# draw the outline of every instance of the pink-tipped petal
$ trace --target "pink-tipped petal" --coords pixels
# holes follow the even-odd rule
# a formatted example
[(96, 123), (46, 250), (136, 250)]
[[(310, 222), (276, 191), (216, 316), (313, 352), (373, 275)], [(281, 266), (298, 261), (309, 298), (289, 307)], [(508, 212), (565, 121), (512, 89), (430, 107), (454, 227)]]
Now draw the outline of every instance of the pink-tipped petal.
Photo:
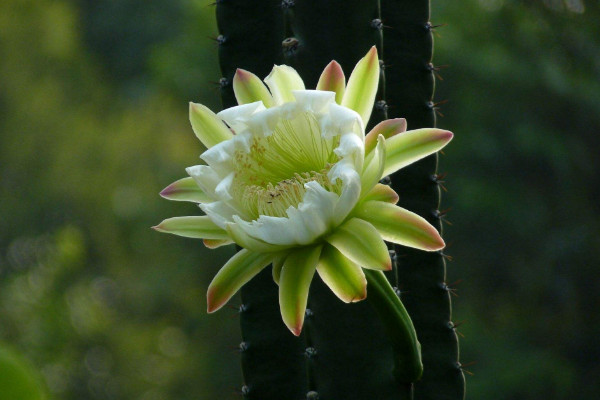
[(152, 227), (156, 231), (167, 233), (190, 238), (209, 239), (216, 239), (220, 240), (225, 239), (229, 239), (227, 232), (216, 225), (206, 216), (186, 216), (182, 217), (175, 217), (163, 220), (159, 225)]
[(232, 240), (228, 239), (203, 239), (203, 243), (206, 247), (210, 249), (214, 249), (225, 245), (232, 244), (233, 242)]
[(368, 201), (374, 200), (386, 202), (393, 204), (396, 204), (399, 200), (399, 196), (390, 186), (377, 183), (373, 188), (365, 197), (363, 200)]
[(406, 131), (407, 127), (406, 119), (402, 118), (397, 118), (393, 119), (390, 119), (383, 121), (378, 124), (366, 135), (365, 140), (365, 154), (369, 154), (377, 145), (377, 138), (380, 134), (386, 139), (390, 138), (395, 135)]
[(407, 131), (389, 138), (386, 142), (386, 163), (383, 175), (389, 175), (406, 166), (440, 150), (452, 140), (453, 134), (449, 131), (433, 128), (424, 128), (415, 130)]
[(219, 309), (228, 302), (231, 297), (247, 282), (251, 279), (270, 263), (273, 257), (273, 254), (257, 253), (242, 249), (237, 253), (222, 267), (214, 278), (209, 286), (207, 294), (207, 311), (211, 313)]
[(284, 262), (279, 281), (279, 302), (283, 321), (290, 331), (296, 336), (300, 335), (303, 325), (306, 308), (309, 289), (319, 258), (321, 251), (321, 246), (314, 246), (310, 247), (300, 248), (288, 255)]
[(373, 46), (365, 56), (358, 62), (350, 76), (342, 101), (342, 105), (355, 111), (360, 114), (364, 124), (366, 126), (369, 120), (372, 111), (379, 82), (380, 69), (376, 46)]
[(316, 89), (323, 91), (331, 91), (336, 93), (335, 99), (338, 104), (341, 104), (345, 90), (345, 77), (342, 69), (339, 63), (335, 61), (331, 61), (324, 70), (319, 79)]
[(341, 225), (329, 236), (324, 239), (352, 261), (364, 268), (380, 270), (392, 270), (391, 261), (387, 247), (380, 234), (372, 224), (364, 220), (357, 218), (352, 218)]
[(266, 108), (272, 107), (274, 104), (273, 98), (264, 84), (255, 74), (242, 69), (237, 69), (233, 81), (233, 89), (239, 105), (253, 103), (261, 100)]
[(189, 177), (185, 178), (182, 178), (168, 186), (160, 192), (161, 197), (169, 200), (178, 201), (186, 201), (200, 203), (205, 203), (213, 200), (203, 192), (193, 178)]
[(427, 251), (436, 251), (445, 247), (445, 244), (437, 229), (423, 218), (416, 214), (395, 205), (389, 203), (378, 201), (368, 201), (361, 204), (356, 210), (357, 217), (361, 218), (371, 223), (379, 232), (385, 240), (402, 245)]
[(203, 105), (190, 102), (189, 109), (189, 116), (192, 127), (195, 134), (205, 147), (209, 148), (219, 143), (232, 138), (232, 133), (219, 117), (218, 117), (209, 109)]
[(334, 247), (330, 245), (326, 245), (323, 249), (317, 268), (319, 275), (324, 282), (334, 293), (339, 298), (346, 303), (362, 301), (367, 296), (367, 283), (365, 275), (361, 267), (346, 257)]

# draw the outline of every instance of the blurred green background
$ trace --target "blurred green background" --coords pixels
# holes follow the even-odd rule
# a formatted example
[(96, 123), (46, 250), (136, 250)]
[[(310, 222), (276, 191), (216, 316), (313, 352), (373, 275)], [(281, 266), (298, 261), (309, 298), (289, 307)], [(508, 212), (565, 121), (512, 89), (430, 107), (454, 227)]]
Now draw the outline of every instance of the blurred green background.
[[(191, 100), (219, 110), (218, 69), (214, 8), (204, 0), (3, 0), (0, 4), (0, 345), (0, 370), (18, 364), (46, 392), (49, 399), (118, 399), (137, 400), (238, 399), (241, 380), (236, 347), (240, 339), (236, 310), (227, 308), (214, 315), (206, 315), (205, 291), (210, 279), (233, 250), (206, 251), (200, 242), (157, 234), (148, 228), (166, 217), (197, 213), (195, 205), (165, 202), (156, 193), (184, 174), (184, 167), (195, 164), (202, 149), (187, 123), (187, 102)], [(467, 399), (591, 399), (600, 397), (600, 317), (600, 283), (596, 251), (600, 248), (599, 166), (600, 122), (600, 10), (595, 0), (466, 0), (459, 2), (433, 0), (432, 22), (447, 24), (436, 31), (435, 64), (450, 66), (440, 71), (435, 99), (446, 100), (438, 126), (454, 131), (457, 137), (441, 159), (440, 172), (448, 172), (443, 208), (451, 208), (445, 232), (453, 260), (448, 266), (450, 282), (460, 280), (454, 300), (456, 321), (460, 321), (462, 362), (469, 365)], [(15, 400), (4, 387), (0, 387), (0, 400)]]

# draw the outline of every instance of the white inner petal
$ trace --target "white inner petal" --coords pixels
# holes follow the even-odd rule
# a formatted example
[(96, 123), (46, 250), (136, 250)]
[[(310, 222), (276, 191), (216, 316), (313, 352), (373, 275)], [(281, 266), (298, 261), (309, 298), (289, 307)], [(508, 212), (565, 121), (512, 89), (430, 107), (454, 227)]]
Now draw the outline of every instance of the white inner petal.
[[(220, 226), (226, 223), (234, 223), (250, 236), (272, 244), (309, 244), (332, 229), (344, 220), (359, 199), (360, 175), (364, 153), (364, 134), (360, 118), (356, 113), (334, 104), (334, 93), (311, 91), (294, 91), (295, 101), (265, 110), (238, 107), (234, 112), (223, 112), (218, 114), (227, 118), (227, 122), (238, 129), (232, 140), (212, 148), (202, 155), (212, 172), (196, 178), (212, 189), (212, 197), (218, 200), (219, 206), (202, 206), (203, 210)], [(220, 177), (220, 183), (215, 185), (214, 174)]]

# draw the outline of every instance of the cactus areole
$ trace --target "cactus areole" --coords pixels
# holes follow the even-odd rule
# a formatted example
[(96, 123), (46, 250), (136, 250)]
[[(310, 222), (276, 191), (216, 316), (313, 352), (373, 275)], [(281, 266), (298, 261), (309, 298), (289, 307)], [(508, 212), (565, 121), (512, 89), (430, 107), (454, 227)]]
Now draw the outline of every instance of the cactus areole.
[(201, 238), (209, 249), (236, 242), (242, 248), (219, 271), (208, 288), (208, 312), (217, 311), (247, 282), (268, 265), (273, 264), (273, 278), (279, 286), (279, 303), (283, 322), (295, 336), (302, 331), (310, 283), (316, 271), (337, 297), (347, 303), (363, 300), (367, 295), (367, 287), (384, 300), (379, 310), (386, 325), (403, 325), (406, 336), (402, 341), (411, 343), (416, 364), (420, 364), (420, 354), (412, 322), (380, 271), (391, 270), (391, 260), (384, 240), (427, 251), (435, 251), (444, 248), (444, 242), (435, 228), (418, 215), (397, 206), (398, 196), (389, 186), (379, 184), (379, 179), (443, 148), (452, 138), (452, 132), (431, 128), (406, 131), (406, 122), (403, 118), (383, 121), (365, 135), (365, 127), (371, 114), (380, 76), (377, 52), (374, 47), (357, 63), (347, 83), (341, 68), (334, 60), (323, 71), (316, 90), (307, 90), (301, 78), (293, 68), (283, 65), (275, 66), (263, 84), (257, 75), (238, 69), (233, 82), (235, 95), (239, 105), (215, 114), (202, 105), (190, 103), (190, 119), (194, 132), (207, 149), (200, 157), (206, 163), (185, 169), (190, 177), (180, 179), (163, 190), (160, 194), (167, 199), (196, 202), (205, 215), (168, 218), (154, 228), (159, 231), (192, 238)]

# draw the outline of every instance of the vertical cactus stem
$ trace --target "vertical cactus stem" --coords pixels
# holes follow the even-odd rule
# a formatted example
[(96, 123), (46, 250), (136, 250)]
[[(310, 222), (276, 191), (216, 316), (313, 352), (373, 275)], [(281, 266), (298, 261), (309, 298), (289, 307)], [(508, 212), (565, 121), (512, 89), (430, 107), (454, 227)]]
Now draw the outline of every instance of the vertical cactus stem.
[[(247, 344), (246, 350), (240, 352), (245, 391), (242, 388), (244, 399), (249, 400), (302, 399), (308, 390), (303, 352), (305, 348), (304, 340), (293, 336), (282, 322), (278, 302), (278, 291), (268, 267), (241, 288), (242, 305), (239, 314), (243, 341)], [(281, 42), (284, 38), (281, 0), (264, 0), (258, 1), (228, 0), (217, 1), (216, 8), (217, 23), (219, 34), (224, 40), (218, 41), (219, 61), (222, 75), (221, 96), (224, 109), (237, 105), (232, 83), (237, 68), (247, 70), (260, 77), (267, 76), (275, 64), (282, 64)]]
[[(411, 316), (422, 346), (422, 357), (424, 368), (423, 377), (414, 384), (414, 400), (437, 399), (460, 400), (464, 399), (464, 376), (461, 369), (456, 367), (458, 360), (458, 340), (455, 329), (448, 329), (451, 313), (450, 291), (440, 289), (439, 283), (446, 280), (446, 264), (443, 252), (425, 253), (397, 245), (398, 263), (398, 287), (404, 290), (402, 301)], [(435, 69), (432, 65), (433, 47), (432, 25), (429, 21), (430, 0), (381, 0), (382, 19), (390, 29), (386, 29), (384, 39), (386, 63), (391, 67), (386, 70), (387, 101), (394, 106), (390, 110), (391, 117), (405, 117), (410, 129), (433, 127), (436, 121), (436, 105), (433, 100), (435, 85)], [(436, 174), (438, 155), (432, 155), (404, 168), (392, 176), (392, 187), (400, 196), (399, 205), (419, 214), (438, 229), (442, 230), (440, 214), (431, 212), (440, 208), (440, 184), (430, 177)]]
[[(371, 21), (371, 26), (374, 32), (375, 41), (379, 56), (379, 69), (380, 73), (379, 80), (379, 84), (373, 111), (369, 126), (372, 127), (378, 122), (388, 120), (388, 107), (386, 99), (386, 85), (384, 47), (384, 39), (383, 24), (381, 10), (381, 1), (377, 0), (377, 17)], [(398, 272), (397, 263), (392, 261), (392, 270), (385, 273), (387, 278), (394, 286), (398, 286)], [(395, 254), (395, 244), (391, 243), (386, 243), (390, 252)]]
[(294, 36), (293, 27), (294, 11), (295, 1), (286, 0), (282, 0), (281, 4), (284, 35), (285, 39), (281, 43), (283, 59), (287, 65), (293, 65), (300, 43), (298, 39)]
[[(311, 390), (303, 395), (308, 399), (349, 399), (410, 400), (410, 384), (400, 385), (393, 375), (395, 354), (391, 345), (391, 339), (382, 322), (368, 301), (346, 304), (340, 301), (317, 275), (312, 283), (307, 307), (314, 312), (314, 316), (305, 320), (304, 335), (308, 334), (311, 345), (318, 353), (308, 360), (311, 376)], [(378, 30), (373, 21), (379, 18), (378, 0), (330, 0), (326, 1), (296, 1), (293, 7), (293, 14), (287, 16), (290, 28), (285, 37), (293, 37), (298, 41), (294, 52), (284, 53), (286, 63), (296, 69), (302, 77), (307, 88), (317, 87), (325, 66), (335, 60), (343, 69), (344, 75), (349, 78), (354, 67), (373, 45), (378, 45)], [(369, 109), (371, 123), (376, 124), (385, 117)], [(379, 98), (375, 92), (376, 101), (385, 98), (382, 91)]]
[[(317, 388), (315, 366), (315, 361), (314, 359), (317, 355), (317, 350), (314, 346), (311, 336), (311, 332), (314, 328), (312, 325), (312, 321), (314, 317), (314, 312), (308, 307), (305, 312), (305, 321), (303, 330), (304, 332), (304, 340), (305, 348), (304, 355), (306, 359), (306, 378), (308, 385), (308, 391), (315, 391)], [(309, 299), (309, 306), (310, 304), (310, 297)]]
[(381, 11), (381, 1), (377, 0), (377, 10), (378, 16), (371, 21), (371, 26), (374, 32), (375, 41), (379, 56), (379, 69), (380, 73), (378, 90), (376, 97), (376, 102), (374, 108), (373, 117), (371, 118), (370, 125), (374, 126), (376, 122), (387, 120), (388, 116), (387, 107), (382, 107), (381, 104), (387, 104), (386, 99), (386, 87), (385, 64), (384, 41), (383, 25)]

